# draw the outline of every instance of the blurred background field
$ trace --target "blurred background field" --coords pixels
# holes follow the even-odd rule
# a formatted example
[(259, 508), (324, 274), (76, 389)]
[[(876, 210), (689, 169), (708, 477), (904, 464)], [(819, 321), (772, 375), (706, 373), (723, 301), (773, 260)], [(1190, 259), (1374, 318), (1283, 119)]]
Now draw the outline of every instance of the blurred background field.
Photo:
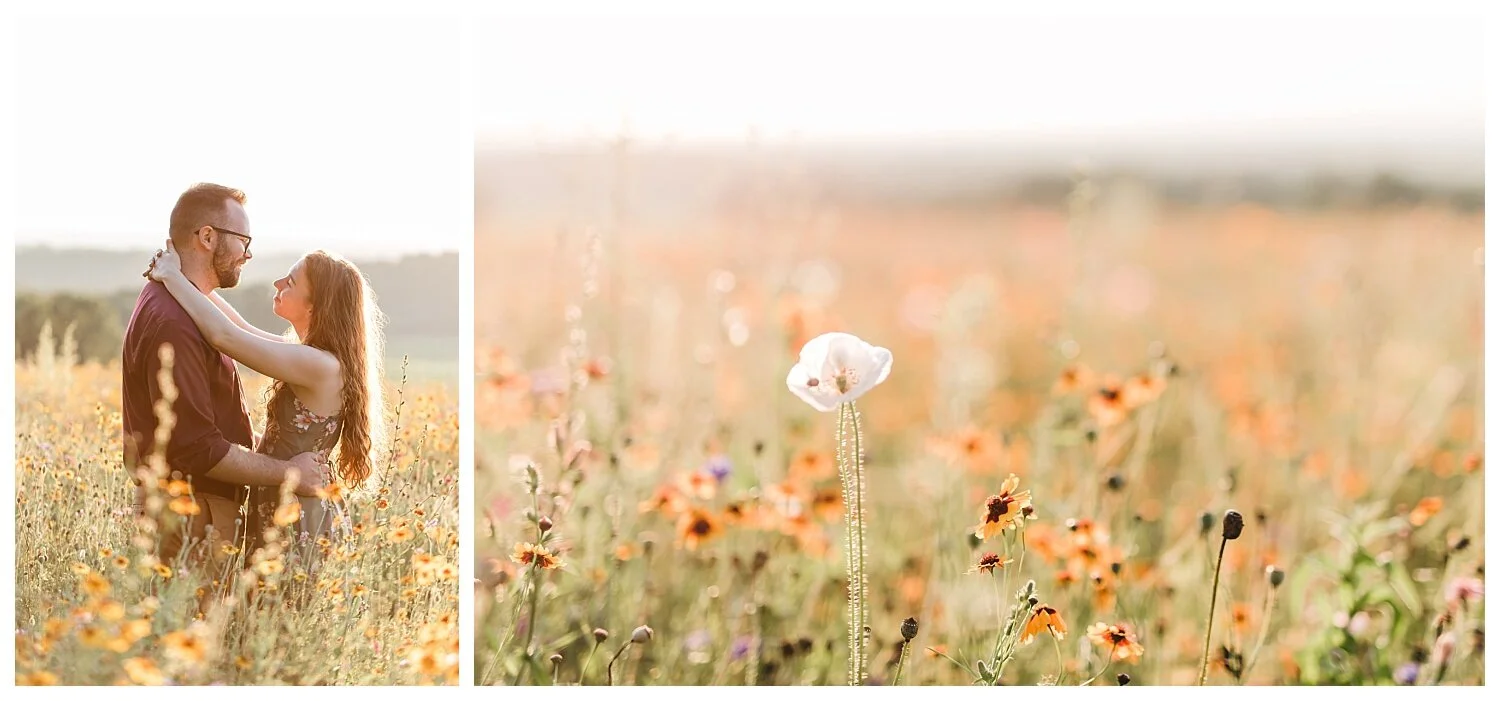
[[(1112, 33), (1104, 21), (976, 22), (732, 23), (562, 23), (507, 27), (510, 49), (565, 62), (548, 76), (571, 87), (555, 102), (498, 58), (490, 82), (521, 116), (497, 108), (476, 153), (477, 672), (480, 683), (843, 684), (846, 647), (842, 529), (832, 415), (817, 413), (785, 389), (801, 344), (824, 331), (846, 331), (894, 352), (891, 378), (859, 401), (868, 436), (872, 683), (892, 683), (907, 616), (919, 622), (903, 684), (968, 684), (978, 679), (1015, 592), (1029, 579), (1069, 632), (1022, 646), (999, 679), (1004, 684), (1102, 683), (1196, 684), (1224, 511), (1244, 513), (1244, 535), (1227, 544), (1209, 655), (1209, 684), (1470, 684), (1483, 682), (1483, 137), (1477, 40), (1453, 21), (1347, 22), (1337, 40), (1330, 23), (1260, 20), (1281, 49), (1260, 63), (1244, 58), (1226, 24), (1136, 20)], [(985, 502), (1013, 472), (1038, 514), (1019, 539), (976, 541)], [(1045, 66), (1008, 61), (1007, 49), (964, 41), (982, 34), (1077, 48)], [(1144, 653), (1106, 666), (1109, 649), (1086, 634), (1095, 623), (1124, 625)], [(544, 47), (562, 33), (618, 58), (602, 68), (570, 64)], [(971, 571), (989, 551), (1015, 560), (992, 574)], [(750, 51), (742, 35), (777, 38), (774, 57)], [(641, 624), (655, 635), (607, 664)], [(840, 59), (817, 54), (818, 37), (838, 36)], [(532, 547), (538, 540), (563, 566), (543, 569)], [(875, 50), (899, 44), (907, 67)], [(845, 91), (820, 102), (818, 84)]]

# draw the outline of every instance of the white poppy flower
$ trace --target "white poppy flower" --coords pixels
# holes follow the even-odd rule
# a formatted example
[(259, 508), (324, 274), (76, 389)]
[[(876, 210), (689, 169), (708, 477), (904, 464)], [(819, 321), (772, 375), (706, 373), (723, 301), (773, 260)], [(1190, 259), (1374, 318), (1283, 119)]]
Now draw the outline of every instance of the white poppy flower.
[(892, 354), (888, 349), (874, 346), (853, 335), (845, 333), (827, 333), (810, 340), (801, 350), (798, 363), (792, 368), (787, 378), (787, 385), (793, 393), (821, 412), (832, 412), (841, 403), (852, 402), (886, 379), (891, 370)]

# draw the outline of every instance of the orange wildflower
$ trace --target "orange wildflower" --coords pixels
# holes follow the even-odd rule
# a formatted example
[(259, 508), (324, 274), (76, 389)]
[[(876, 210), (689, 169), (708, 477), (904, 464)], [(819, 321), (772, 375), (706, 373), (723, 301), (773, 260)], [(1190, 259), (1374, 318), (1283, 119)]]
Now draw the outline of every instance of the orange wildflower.
[(514, 562), (524, 565), (533, 565), (540, 569), (556, 569), (564, 566), (560, 559), (559, 555), (540, 545), (529, 543), (517, 543), (511, 558)]
[(1056, 609), (1042, 602), (1034, 608), (1025, 625), (1020, 643), (1027, 644), (1043, 633), (1048, 633), (1058, 640), (1064, 639), (1067, 632), (1066, 624)]
[(1144, 652), (1144, 648), (1138, 641), (1136, 637), (1126, 624), (1109, 624), (1098, 622), (1088, 627), (1086, 637), (1096, 645), (1110, 649), (1110, 655), (1114, 661), (1134, 662), (1139, 660)]
[(1415, 527), (1419, 527), (1423, 525), (1442, 510), (1443, 506), (1443, 500), (1439, 497), (1427, 497), (1420, 500), (1417, 505), (1410, 514), (1409, 519), (1410, 523)]
[(976, 528), (976, 536), (982, 540), (986, 540), (1008, 528), (1013, 528), (1030, 513), (1031, 501), (1030, 490), (1018, 491), (1019, 478), (1012, 473), (1005, 481), (999, 494), (991, 496), (986, 500), (981, 524)]
[(977, 563), (966, 572), (971, 573), (982, 573), (993, 574), (995, 569), (1002, 569), (1009, 564), (1014, 560), (1008, 558), (1002, 560), (1001, 556), (992, 552), (987, 552), (982, 555)]
[(677, 523), (677, 528), (679, 539), (683, 546), (689, 550), (696, 550), (699, 545), (716, 537), (722, 533), (723, 527), (719, 520), (709, 511), (693, 506), (680, 516)]

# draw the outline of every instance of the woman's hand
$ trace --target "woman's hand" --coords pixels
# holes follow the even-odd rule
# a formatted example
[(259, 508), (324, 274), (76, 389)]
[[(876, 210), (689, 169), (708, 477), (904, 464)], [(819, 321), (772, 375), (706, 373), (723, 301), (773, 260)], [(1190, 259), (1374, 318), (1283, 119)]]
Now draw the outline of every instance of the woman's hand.
[(159, 250), (153, 259), (151, 265), (145, 275), (153, 280), (163, 281), (175, 275), (181, 275), (181, 260), (172, 242), (168, 239), (165, 249)]

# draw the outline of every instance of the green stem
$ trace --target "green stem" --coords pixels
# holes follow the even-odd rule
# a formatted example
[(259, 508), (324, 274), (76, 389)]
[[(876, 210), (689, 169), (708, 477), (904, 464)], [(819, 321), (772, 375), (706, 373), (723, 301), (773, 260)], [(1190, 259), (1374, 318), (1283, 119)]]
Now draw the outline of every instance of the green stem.
[(596, 640), (596, 643), (591, 650), (589, 655), (586, 659), (585, 663), (582, 668), (579, 679), (579, 684), (583, 686), (586, 682), (586, 674), (590, 666), (593, 657), (602, 643)]
[(1240, 684), (1243, 685), (1253, 669), (1265, 642), (1274, 609), (1276, 590), (1273, 586), (1268, 593), (1261, 627), (1255, 647), (1239, 679)]
[(1104, 667), (1079, 686), (1089, 686), (1110, 668), (1114, 660), (1114, 654), (1118, 646), (1118, 642), (1111, 646), (1111, 647)]
[(607, 685), (612, 686), (613, 682), (612, 672), (614, 664), (633, 643), (633, 640), (628, 640), (617, 652), (611, 659), (607, 667)]
[(1206, 632), (1204, 641), (1203, 656), (1198, 683), (1199, 687), (1205, 685), (1208, 671), (1210, 646), (1218, 588), (1224, 553), (1227, 546), (1228, 539), (1224, 537), (1221, 541), (1211, 592), (1211, 600)]
[(854, 530), (857, 546), (855, 555), (857, 570), (852, 585), (857, 584), (856, 592), (857, 624), (855, 634), (858, 647), (856, 674), (852, 683), (856, 685), (863, 685), (867, 667), (866, 631), (869, 624), (866, 598), (868, 593), (866, 572), (865, 512), (864, 503), (866, 488), (864, 476), (862, 447), (862, 431), (857, 407), (851, 402), (848, 407), (854, 435), (852, 461), (856, 500)]
[(900, 686), (905, 665), (910, 654), (910, 641), (903, 641), (901, 653), (898, 661), (898, 665), (892, 685), (893, 686)]
[(1050, 627), (1046, 632), (1052, 639), (1054, 643), (1054, 647), (1056, 652), (1059, 672), (1058, 670), (1056, 685), (1061, 686), (1063, 682), (1065, 669), (1059, 641), (1056, 635), (1051, 634)]

